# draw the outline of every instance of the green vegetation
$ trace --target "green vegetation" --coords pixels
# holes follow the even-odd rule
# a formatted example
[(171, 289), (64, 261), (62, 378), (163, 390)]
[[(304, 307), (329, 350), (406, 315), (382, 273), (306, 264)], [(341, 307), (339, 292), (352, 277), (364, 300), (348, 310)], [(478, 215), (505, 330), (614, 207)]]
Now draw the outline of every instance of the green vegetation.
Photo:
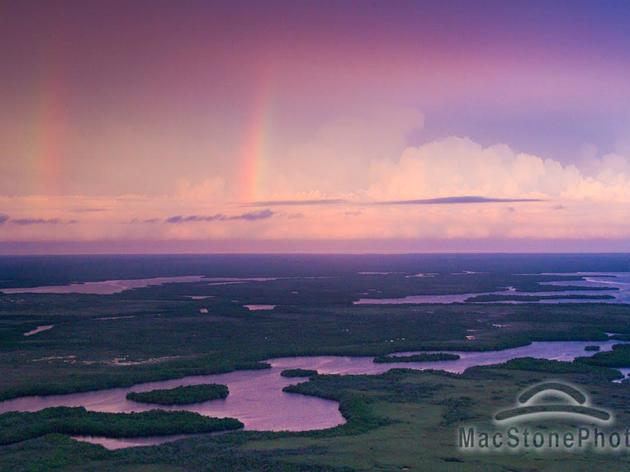
[(374, 363), (387, 363), (410, 362), (420, 362), (441, 361), (456, 360), (460, 358), (459, 355), (451, 353), (421, 353), (419, 354), (400, 356), (378, 356), (374, 358)]
[[(485, 424), (491, 421), (492, 412), (511, 405), (524, 387), (541, 381), (541, 371), (490, 366), (474, 369), (461, 375), (398, 369), (379, 376), (316, 376), (310, 381), (286, 390), (338, 400), (348, 423), (332, 429), (299, 433), (239, 432), (223, 435), (192, 438), (152, 448), (138, 448), (108, 452), (99, 447), (71, 441), (57, 435), (51, 435), (4, 448), (0, 457), (0, 470), (22, 471), (35, 470), (79, 471), (83, 470), (150, 471), (309, 471), (372, 471), (429, 470), (451, 472), (455, 462), (457, 469), (465, 472), (513, 470), (592, 470), (615, 471), (630, 467), (628, 456), (591, 453), (538, 455), (508, 454), (462, 454), (454, 446), (456, 428), (463, 423)], [(580, 384), (598, 406), (614, 411), (619, 424), (628, 424), (630, 415), (624, 406), (630, 403), (630, 390), (624, 385), (595, 381), (585, 384), (583, 374), (567, 371), (586, 367), (570, 363), (554, 363), (553, 378)]]
[[(401, 274), (360, 275), (352, 257), (298, 260), (292, 267), (290, 257), (277, 259), (261, 257), (234, 270), (221, 261), (209, 266), (203, 256), (188, 257), (185, 270), (175, 270), (169, 260), (160, 260), (159, 275), (207, 274), (213, 276), (281, 276), (280, 280), (213, 286), (206, 282), (149, 287), (112, 295), (0, 295), (0, 399), (32, 394), (69, 393), (241, 369), (268, 368), (267, 358), (300, 355), (354, 355), (388, 357), (395, 352), (502, 349), (545, 340), (607, 341), (606, 332), (620, 333), (610, 339), (630, 339), (630, 306), (609, 304), (533, 305), (508, 304), (352, 305), (354, 299), (369, 297), (391, 298), (413, 294), (445, 294), (500, 290), (508, 284), (525, 293), (540, 289), (538, 282), (556, 280), (579, 281), (577, 276), (514, 275), (536, 271), (557, 272), (555, 265), (530, 262), (539, 256), (515, 257), (519, 261), (506, 269), (498, 258), (488, 259), (489, 268), (475, 266), (477, 255), (468, 257), (466, 267), (455, 261), (394, 262), (394, 267), (380, 267), (383, 257), (375, 257), (369, 270), (393, 270)], [(233, 431), (229, 434), (199, 436), (155, 447), (107, 451), (98, 446), (77, 442), (57, 433), (122, 437), (226, 430), (241, 426), (237, 420), (204, 418), (189, 412), (153, 412), (125, 415), (86, 412), (80, 408), (57, 408), (36, 413), (8, 413), (0, 416), (1, 451), (0, 470), (77, 472), (86, 470), (127, 472), (278, 471), (434, 471), (573, 470), (613, 471), (630, 468), (630, 459), (624, 455), (593, 454), (549, 455), (480, 455), (459, 453), (454, 446), (455, 428), (463, 422), (489, 423), (493, 411), (513, 405), (519, 391), (548, 377), (578, 384), (598, 406), (614, 411), (618, 424), (630, 424), (630, 388), (609, 382), (620, 374), (609, 367), (630, 366), (630, 351), (617, 346), (612, 353), (602, 352), (572, 363), (521, 358), (501, 365), (472, 368), (461, 375), (395, 369), (378, 376), (309, 375), (310, 380), (284, 390), (336, 400), (347, 423), (327, 430), (300, 432)], [(149, 255), (131, 268), (118, 263), (86, 264), (67, 260), (95, 273), (91, 280), (156, 276)], [(26, 285), (77, 280), (76, 270), (51, 271), (45, 266), (14, 283), (3, 273), (1, 284)], [(276, 304), (277, 309), (252, 316), (242, 304)], [(55, 324), (55, 329), (26, 339), (22, 334), (38, 325)], [(419, 270), (438, 273), (436, 277), (406, 278)], [(488, 271), (480, 274), (454, 275), (463, 269)], [(27, 272), (24, 261), (17, 261), (15, 270)], [(117, 365), (111, 360), (122, 357), (131, 365)], [(545, 290), (558, 292), (566, 288), (546, 285)], [(202, 300), (190, 300), (191, 295), (213, 297)], [(208, 315), (198, 316), (201, 307), (209, 309)], [(55, 280), (42, 278), (50, 271)], [(473, 331), (475, 340), (465, 339)]]
[[(557, 374), (582, 374), (589, 377), (589, 381), (610, 381), (618, 379), (622, 377), (616, 369), (600, 368), (578, 362), (567, 362), (527, 357), (523, 358), (513, 359), (504, 363), (494, 366), (496, 368), (515, 370), (524, 370), (534, 372), (541, 372)], [(475, 367), (469, 370), (473, 372), (478, 369), (482, 369), (485, 367)], [(585, 380), (584, 375), (580, 379)]]
[(612, 351), (600, 352), (590, 357), (579, 357), (576, 361), (593, 366), (614, 367), (630, 367), (630, 344), (618, 344), (613, 346)]
[(212, 418), (185, 411), (171, 412), (156, 410), (137, 413), (109, 413), (91, 412), (83, 408), (58, 407), (45, 409), (34, 413), (12, 412), (0, 415), (0, 445), (9, 444), (53, 433), (59, 433), (71, 435), (86, 435), (103, 436), (116, 438), (181, 434), (205, 433), (238, 429), (244, 427), (241, 422), (232, 418)]
[[(627, 330), (629, 307), (605, 304), (537, 306), (535, 310), (525, 305), (468, 305), (350, 306), (346, 304), (312, 306), (307, 303), (315, 292), (321, 299), (323, 290), (337, 290), (337, 279), (310, 279), (306, 281), (285, 281), (219, 286), (176, 284), (140, 289), (109, 296), (75, 295), (21, 295), (19, 299), (0, 295), (0, 400), (29, 395), (59, 394), (118, 387), (128, 387), (138, 383), (256, 368), (266, 368), (265, 358), (300, 355), (349, 355), (380, 356), (402, 351), (489, 350), (509, 348), (543, 340), (608, 340), (604, 332), (623, 332)], [(274, 311), (252, 317), (232, 300), (262, 301), (265, 285), (275, 297), (282, 290), (302, 287), (294, 305), (280, 305)], [(41, 324), (55, 324), (55, 329), (30, 337), (21, 336), (26, 331)], [(144, 362), (162, 358), (159, 362), (123, 366), (112, 365), (112, 360), (122, 355), (129, 361)], [(215, 298), (199, 301), (185, 299), (182, 294), (213, 294)], [(198, 316), (200, 302), (220, 315)], [(470, 329), (475, 330), (475, 341), (465, 340)], [(128, 316), (132, 318), (98, 320), (111, 316)], [(510, 328), (494, 328), (493, 324), (508, 324)]]
[(228, 386), (220, 384), (205, 384), (203, 385), (183, 386), (170, 389), (160, 389), (143, 392), (131, 392), (127, 393), (126, 398), (131, 401), (163, 405), (184, 405), (198, 403), (218, 399), (226, 398), (229, 393)]
[(281, 376), (286, 377), (310, 377), (314, 376), (318, 374), (317, 370), (305, 369), (301, 369), (297, 368), (295, 369), (286, 369), (281, 372)]
[[(45, 384), (35, 378), (30, 380), (29, 384), (19, 387), (10, 387), (0, 391), (0, 401), (22, 396), (37, 395), (51, 395), (72, 393), (118, 387), (129, 387), (139, 383), (165, 380), (193, 375), (204, 375), (229, 372), (235, 370), (253, 370), (270, 368), (269, 364), (258, 362), (232, 362), (212, 359), (205, 356), (201, 356), (195, 359), (190, 359), (188, 365), (180, 361), (172, 361), (149, 366), (130, 367), (124, 366), (114, 368), (96, 365), (78, 369), (74, 364), (64, 365), (63, 360), (56, 360), (38, 365), (36, 370), (32, 365), (23, 366), (25, 376), (35, 375), (39, 369), (43, 377), (53, 377), (49, 383)], [(65, 371), (70, 373), (66, 381), (56, 377)], [(45, 370), (46, 366), (51, 367), (52, 373)]]

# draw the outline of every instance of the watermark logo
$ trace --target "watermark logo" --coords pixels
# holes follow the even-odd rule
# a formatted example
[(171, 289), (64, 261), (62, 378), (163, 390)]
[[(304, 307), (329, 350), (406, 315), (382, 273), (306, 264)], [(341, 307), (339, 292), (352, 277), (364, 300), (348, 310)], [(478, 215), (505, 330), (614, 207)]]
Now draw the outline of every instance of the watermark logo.
[[(497, 412), (494, 417), (495, 421), (500, 422), (520, 420), (540, 419), (545, 416), (556, 418), (560, 416), (572, 417), (583, 420), (590, 420), (598, 422), (608, 422), (612, 420), (612, 415), (607, 411), (589, 406), (587, 396), (574, 386), (565, 383), (555, 382), (547, 382), (533, 386), (521, 393), (518, 397), (519, 406)], [(551, 395), (559, 397), (566, 402), (545, 402), (544, 398)]]
[(576, 386), (563, 382), (551, 381), (532, 386), (519, 394), (515, 406), (497, 411), (492, 417), (492, 427), (482, 427), (478, 425), (459, 426), (457, 433), (457, 447), (463, 451), (481, 451), (512, 452), (526, 450), (540, 451), (559, 450), (579, 451), (586, 450), (609, 451), (630, 451), (630, 428), (612, 429), (615, 419), (611, 412), (592, 404), (587, 394)]

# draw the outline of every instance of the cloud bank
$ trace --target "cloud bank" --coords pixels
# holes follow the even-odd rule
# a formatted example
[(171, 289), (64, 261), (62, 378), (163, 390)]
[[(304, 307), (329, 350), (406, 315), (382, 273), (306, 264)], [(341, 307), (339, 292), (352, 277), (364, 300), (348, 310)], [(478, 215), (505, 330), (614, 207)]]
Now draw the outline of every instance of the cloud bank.
[(515, 151), (505, 144), (501, 144), (485, 147), (468, 138), (448, 137), (419, 146), (405, 149), (398, 161), (382, 160), (372, 163), (371, 174), (374, 179), (367, 193), (377, 199), (432, 199), (449, 198), (453, 195), (490, 195), (498, 199), (554, 199), (626, 202), (630, 202), (630, 161), (622, 156), (608, 155), (597, 161), (595, 172), (589, 175), (574, 165), (564, 165), (557, 161)]
[[(228, 175), (217, 175), (194, 182), (177, 180), (174, 192), (157, 195), (129, 194), (98, 197), (38, 195), (19, 197), (0, 196), (0, 206), (8, 216), (0, 217), (0, 241), (75, 240), (88, 241), (105, 238), (113, 240), (305, 240), (367, 240), (371, 239), (432, 240), (522, 240), (546, 238), (552, 240), (607, 238), (611, 240), (630, 238), (630, 160), (621, 153), (594, 157), (579, 166), (518, 151), (505, 144), (485, 146), (469, 138), (452, 136), (433, 140), (420, 145), (408, 146), (402, 137), (419, 123), (419, 115), (411, 113), (391, 122), (380, 131), (371, 117), (366, 124), (356, 120), (334, 123), (317, 133), (306, 145), (292, 150), (286, 157), (266, 162), (256, 198), (249, 202), (236, 199), (224, 191), (232, 184)], [(72, 222), (78, 208), (82, 219), (76, 224), (61, 224)], [(328, 177), (336, 171), (340, 174), (332, 180)], [(244, 211), (247, 206), (264, 208)]]

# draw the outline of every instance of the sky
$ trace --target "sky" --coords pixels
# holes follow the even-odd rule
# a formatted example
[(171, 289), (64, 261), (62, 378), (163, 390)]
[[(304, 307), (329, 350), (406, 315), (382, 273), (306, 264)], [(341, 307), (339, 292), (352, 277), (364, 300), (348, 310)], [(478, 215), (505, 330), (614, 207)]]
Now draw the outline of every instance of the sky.
[(115, 0), (106, 1), (0, 1), (0, 253), (165, 252), (249, 252), (630, 251), (630, 45), (630, 2), (608, 0), (416, 1), (320, 0), (217, 1)]

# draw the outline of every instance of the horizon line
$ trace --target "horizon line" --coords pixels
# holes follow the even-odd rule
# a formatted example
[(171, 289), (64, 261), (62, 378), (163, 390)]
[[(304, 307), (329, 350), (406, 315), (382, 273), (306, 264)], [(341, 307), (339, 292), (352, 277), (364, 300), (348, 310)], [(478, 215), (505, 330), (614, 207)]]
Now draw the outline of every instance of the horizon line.
[(630, 240), (624, 238), (612, 239), (597, 238), (583, 239), (578, 238), (548, 239), (504, 238), (497, 237), (476, 239), (462, 238), (449, 239), (435, 238), (416, 239), (412, 238), (352, 239), (196, 239), (185, 240), (165, 239), (134, 239), (78, 241), (65, 240), (15, 241), (0, 241), (0, 255), (12, 256), (19, 255), (85, 255), (108, 254), (112, 255), (135, 254), (157, 255), (162, 254), (364, 254), (621, 254), (630, 253)]

